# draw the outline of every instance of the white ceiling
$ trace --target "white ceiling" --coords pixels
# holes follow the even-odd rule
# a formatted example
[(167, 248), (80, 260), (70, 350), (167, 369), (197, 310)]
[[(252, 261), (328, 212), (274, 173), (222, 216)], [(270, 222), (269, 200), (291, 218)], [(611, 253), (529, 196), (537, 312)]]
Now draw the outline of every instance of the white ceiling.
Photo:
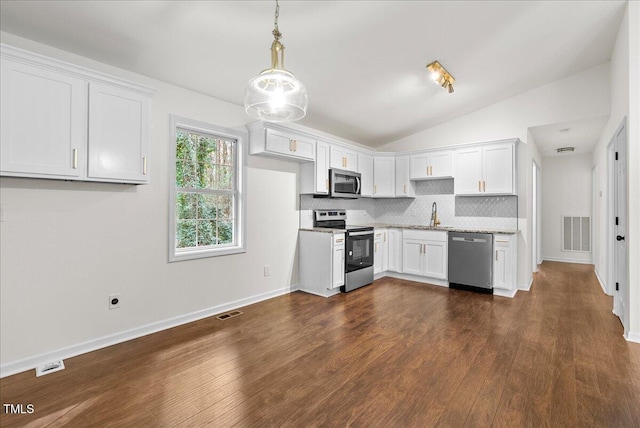
[[(584, 154), (591, 153), (596, 145), (609, 117), (606, 116), (577, 121), (560, 123), (534, 127), (529, 128), (538, 149), (542, 157), (555, 156), (566, 156), (572, 154)], [(563, 147), (575, 147), (575, 152), (564, 152), (558, 153), (557, 149)]]
[[(285, 66), (306, 85), (309, 95), (309, 112), (301, 124), (374, 147), (387, 143), (609, 60), (627, 1), (284, 1), (280, 2), (279, 27), (286, 47)], [(0, 30), (242, 105), (247, 80), (269, 66), (275, 1), (0, 1)], [(424, 66), (437, 59), (456, 77), (455, 93), (449, 94), (430, 80)]]

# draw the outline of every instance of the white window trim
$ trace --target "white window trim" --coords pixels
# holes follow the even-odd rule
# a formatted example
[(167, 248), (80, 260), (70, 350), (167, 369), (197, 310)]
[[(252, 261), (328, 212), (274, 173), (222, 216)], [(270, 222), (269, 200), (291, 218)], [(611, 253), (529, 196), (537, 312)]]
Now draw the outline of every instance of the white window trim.
[[(169, 262), (173, 262), (219, 256), (242, 253), (246, 253), (246, 165), (248, 134), (246, 130), (226, 128), (170, 114), (169, 176)], [(176, 249), (176, 239), (176, 136), (178, 128), (215, 135), (226, 138), (236, 140), (236, 173), (238, 197), (236, 199), (236, 210), (234, 218), (234, 235), (236, 239), (235, 244), (211, 248)]]

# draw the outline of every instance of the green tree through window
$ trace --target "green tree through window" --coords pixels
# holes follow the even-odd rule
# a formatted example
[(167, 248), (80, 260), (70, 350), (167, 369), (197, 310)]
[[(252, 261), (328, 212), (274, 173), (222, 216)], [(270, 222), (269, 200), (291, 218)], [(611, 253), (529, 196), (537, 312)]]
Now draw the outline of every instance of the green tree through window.
[(234, 218), (236, 198), (236, 141), (216, 136), (185, 129), (176, 128), (176, 183), (175, 232), (177, 249), (232, 245), (236, 243), (234, 235)]

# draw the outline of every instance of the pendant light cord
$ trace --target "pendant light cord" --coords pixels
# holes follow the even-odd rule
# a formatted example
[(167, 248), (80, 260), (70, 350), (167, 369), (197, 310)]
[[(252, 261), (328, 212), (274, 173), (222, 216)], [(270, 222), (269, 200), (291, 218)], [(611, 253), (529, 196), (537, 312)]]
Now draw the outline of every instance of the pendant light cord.
[(274, 29), (272, 33), (274, 36), (275, 40), (279, 40), (282, 36), (280, 32), (279, 33), (278, 23), (279, 13), (279, 9), (280, 9), (278, 0), (276, 0), (275, 18), (274, 21)]

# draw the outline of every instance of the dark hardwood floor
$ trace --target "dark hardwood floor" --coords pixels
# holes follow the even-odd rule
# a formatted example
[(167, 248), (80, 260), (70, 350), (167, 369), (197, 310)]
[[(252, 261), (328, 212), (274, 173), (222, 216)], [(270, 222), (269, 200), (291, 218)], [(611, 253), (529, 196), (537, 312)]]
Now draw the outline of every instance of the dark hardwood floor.
[(311, 426), (412, 427), (446, 426), (564, 427), (581, 426), (640, 427), (640, 344), (625, 342), (619, 320), (611, 313), (612, 299), (604, 295), (593, 273), (593, 266), (544, 262), (530, 292), (519, 292), (514, 300), (387, 278), (348, 294), (326, 299), (298, 292), (242, 308), (245, 314), (225, 321), (210, 318), (66, 360), (66, 370), (37, 378), (32, 371), (0, 380), (1, 403), (33, 404), (35, 413), (20, 415), (0, 414), (0, 426), (125, 426), (130, 427), (217, 426), (261, 427), (268, 426), (307, 427)]

